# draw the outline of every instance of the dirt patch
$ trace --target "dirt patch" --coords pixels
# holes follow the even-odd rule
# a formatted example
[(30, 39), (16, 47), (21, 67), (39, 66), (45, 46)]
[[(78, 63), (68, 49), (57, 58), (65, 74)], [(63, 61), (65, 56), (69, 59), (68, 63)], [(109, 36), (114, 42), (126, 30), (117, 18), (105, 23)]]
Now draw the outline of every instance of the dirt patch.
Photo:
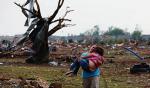
[(21, 77), (17, 79), (12, 78), (8, 79), (10, 78), (1, 77), (0, 80), (0, 88), (48, 88), (49, 86), (47, 82), (39, 78), (37, 79), (29, 79), (21, 78)]

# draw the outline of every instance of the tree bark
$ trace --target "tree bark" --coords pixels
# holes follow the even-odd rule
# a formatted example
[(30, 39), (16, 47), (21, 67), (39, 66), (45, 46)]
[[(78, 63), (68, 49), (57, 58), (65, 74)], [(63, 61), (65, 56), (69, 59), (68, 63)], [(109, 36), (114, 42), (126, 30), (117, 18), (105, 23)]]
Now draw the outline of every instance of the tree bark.
[[(33, 31), (34, 32), (33, 34), (32, 32), (31, 35), (32, 33), (31, 37), (30, 37), (33, 43), (33, 46), (31, 48), (33, 52), (32, 52), (30, 57), (25, 61), (28, 63), (34, 63), (38, 64), (46, 62), (48, 62), (49, 58), (49, 54), (48, 41), (48, 32), (49, 24), (46, 22), (40, 24), (44, 24), (39, 27), (38, 26), (36, 30), (39, 30), (39, 32)], [(34, 33), (36, 33), (35, 35), (35, 37), (34, 35), (33, 37)]]

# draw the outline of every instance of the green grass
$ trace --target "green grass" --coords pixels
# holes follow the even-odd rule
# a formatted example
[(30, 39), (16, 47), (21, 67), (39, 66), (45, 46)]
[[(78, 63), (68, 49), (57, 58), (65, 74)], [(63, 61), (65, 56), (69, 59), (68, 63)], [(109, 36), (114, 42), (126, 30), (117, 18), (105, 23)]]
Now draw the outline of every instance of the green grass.
[[(69, 69), (66, 67), (51, 67), (47, 65), (32, 65), (26, 64), (24, 63), (24, 59), (7, 59), (3, 58), (5, 59), (0, 59), (0, 62), (10, 63), (7, 65), (0, 65), (0, 79), (1, 77), (10, 78), (16, 78), (22, 77), (28, 79), (35, 79), (39, 78), (48, 82), (49, 84), (55, 82), (59, 82), (63, 84), (63, 88), (82, 88), (82, 79), (80, 73), (81, 75), (81, 69), (77, 77), (68, 77), (64, 75), (67, 70)], [(101, 76), (100, 77), (100, 87), (103, 88), (144, 88), (145, 85), (149, 86), (149, 82), (148, 79), (150, 78), (150, 74), (146, 74), (136, 75), (129, 74), (129, 70), (128, 68), (134, 63), (128, 63), (131, 61), (136, 61), (138, 60), (134, 59), (127, 60), (132, 57), (122, 56), (118, 56), (120, 57), (114, 58), (115, 62), (116, 63), (106, 63), (101, 67), (103, 72)], [(21, 63), (21, 65), (16, 65), (18, 64), (16, 63)], [(16, 64), (11, 64), (15, 62)]]
[(46, 66), (45, 67), (43, 66), (39, 67), (41, 66), (14, 66), (8, 65), (10, 66), (0, 66), (0, 77), (11, 78), (17, 78), (22, 77), (28, 79), (35, 79), (39, 78), (48, 82), (49, 84), (54, 82), (58, 82), (62, 83), (64, 88), (82, 88), (82, 84), (80, 76), (74, 77), (68, 77), (64, 75), (65, 73), (66, 71), (67, 73), (67, 68), (50, 67)]

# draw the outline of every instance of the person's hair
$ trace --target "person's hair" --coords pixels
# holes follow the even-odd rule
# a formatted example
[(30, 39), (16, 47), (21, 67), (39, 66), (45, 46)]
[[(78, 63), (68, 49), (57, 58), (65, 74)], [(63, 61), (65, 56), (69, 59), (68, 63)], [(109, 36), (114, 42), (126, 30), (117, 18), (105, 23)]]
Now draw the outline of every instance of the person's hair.
[(98, 46), (96, 46), (93, 51), (97, 53), (102, 56), (104, 55), (104, 49), (102, 47)]

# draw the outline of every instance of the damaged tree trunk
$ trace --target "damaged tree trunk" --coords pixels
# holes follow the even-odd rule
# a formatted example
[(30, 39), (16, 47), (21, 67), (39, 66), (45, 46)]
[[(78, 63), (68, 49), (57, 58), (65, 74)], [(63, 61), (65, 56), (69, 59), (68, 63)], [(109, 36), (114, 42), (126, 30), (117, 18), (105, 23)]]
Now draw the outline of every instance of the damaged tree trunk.
[[(49, 26), (47, 22), (43, 22), (45, 23), (43, 24), (41, 30), (35, 35), (35, 39), (31, 39), (33, 43), (33, 44), (31, 48), (33, 51), (32, 53), (31, 51), (31, 56), (25, 61), (28, 63), (41, 63), (48, 62), (49, 55), (48, 42), (48, 30)], [(32, 38), (31, 35), (30, 38)]]
[[(37, 6), (37, 10), (33, 9), (33, 11), (31, 11), (16, 3), (15, 4), (21, 8), (24, 15), (28, 18), (29, 18), (28, 14), (26, 13), (28, 12), (32, 14), (32, 17), (30, 16), (30, 20), (31, 18), (34, 19), (33, 20), (28, 28), (26, 32), (23, 36), (23, 37), (17, 44), (19, 45), (24, 43), (25, 41), (30, 40), (31, 40), (33, 45), (32, 46), (30, 51), (30, 55), (32, 55), (28, 58), (26, 60), (27, 63), (39, 63), (37, 64), (48, 62), (49, 58), (49, 54), (48, 41), (48, 37), (50, 36), (60, 29), (64, 27), (66, 27), (71, 24), (66, 24), (62, 22), (67, 21), (72, 21), (68, 19), (65, 19), (65, 18), (67, 14), (68, 13), (72, 11), (73, 10), (67, 10), (64, 16), (60, 17), (59, 19), (55, 19), (55, 18), (58, 13), (64, 2), (64, 0), (60, 0), (58, 1), (58, 5), (57, 8), (51, 16), (46, 18), (42, 18), (39, 5), (37, 1), (38, 0), (35, 0), (36, 6)], [(49, 31), (49, 26), (54, 23), (58, 23), (50, 30)]]

